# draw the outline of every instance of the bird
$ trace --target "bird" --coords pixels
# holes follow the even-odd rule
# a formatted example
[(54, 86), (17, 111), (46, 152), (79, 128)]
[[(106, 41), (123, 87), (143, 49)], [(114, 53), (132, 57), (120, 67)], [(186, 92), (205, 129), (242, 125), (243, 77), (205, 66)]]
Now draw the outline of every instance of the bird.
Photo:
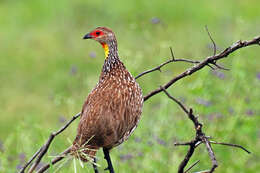
[(106, 27), (99, 27), (86, 34), (82, 39), (91, 39), (100, 43), (104, 49), (105, 55), (104, 63), (99, 77), (99, 81), (87, 97), (83, 105), (77, 130), (77, 134), (72, 146), (71, 153), (78, 158), (85, 162), (87, 162), (91, 158), (95, 158), (96, 152), (101, 148), (103, 148), (104, 155), (108, 165), (107, 169), (111, 172), (114, 172), (109, 153), (111, 149), (126, 141), (136, 128), (140, 119), (142, 113), (143, 101), (142, 89), (120, 59), (118, 53), (117, 41), (114, 32), (110, 29)]

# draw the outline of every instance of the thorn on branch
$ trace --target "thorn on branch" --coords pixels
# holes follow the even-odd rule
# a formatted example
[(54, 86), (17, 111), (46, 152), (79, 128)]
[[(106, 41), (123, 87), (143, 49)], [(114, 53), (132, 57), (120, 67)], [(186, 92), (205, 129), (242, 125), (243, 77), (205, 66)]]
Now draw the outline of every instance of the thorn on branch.
[(216, 54), (216, 48), (217, 50), (216, 45), (216, 44), (211, 35), (208, 29), (207, 25), (206, 24), (205, 28), (209, 37), (212, 42), (214, 48), (213, 51), (213, 56), (217, 55)]
[(201, 161), (199, 160), (198, 160), (190, 166), (184, 173), (186, 173), (190, 170), (197, 164)]
[(189, 63), (196, 64), (200, 63), (200, 61), (195, 61), (187, 59), (175, 59), (175, 57), (171, 46), (170, 49), (172, 60), (174, 62), (180, 61)]
[[(213, 62), (209, 62), (209, 63), (214, 65), (215, 66), (219, 69), (220, 69), (224, 70), (229, 71), (230, 69), (224, 67), (216, 63), (218, 62), (215, 61), (211, 61)], [(209, 65), (209, 64), (208, 63), (208, 65)], [(214, 68), (214, 70), (215, 70), (215, 69)]]
[(170, 47), (171, 56), (173, 61), (175, 60), (175, 58), (173, 52), (172, 47)]
[(206, 65), (212, 69), (213, 70), (217, 70), (209, 64)]

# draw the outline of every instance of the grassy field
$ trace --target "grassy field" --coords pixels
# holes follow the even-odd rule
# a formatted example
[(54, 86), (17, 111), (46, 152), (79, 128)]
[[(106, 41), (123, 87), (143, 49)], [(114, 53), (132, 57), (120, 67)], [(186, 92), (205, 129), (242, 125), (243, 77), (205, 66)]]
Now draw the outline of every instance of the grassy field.
[[(221, 0), (209, 2), (205, 0), (193, 1), (142, 1), (138, 0), (128, 1), (92, 1), (76, 0), (72, 1), (28, 0), (23, 1), (13, 0), (1, 0), (0, 5), (0, 146), (0, 172), (7, 173), (17, 172), (21, 167), (46, 140), (51, 132), (58, 129), (75, 114), (80, 111), (85, 98), (97, 82), (104, 59), (104, 53), (100, 45), (94, 41), (82, 40), (83, 35), (98, 26), (106, 26), (112, 28), (117, 35), (120, 58), (134, 76), (163, 62), (170, 58), (169, 46), (172, 46), (176, 57), (200, 60), (212, 54), (212, 46), (203, 26), (207, 25), (220, 51), (240, 39), (245, 40), (260, 34), (260, 0), (233, 0), (227, 1)], [(213, 71), (208, 68), (203, 69), (195, 74), (176, 83), (168, 90), (172, 95), (184, 101), (186, 105), (193, 108), (200, 119), (204, 124), (204, 130), (217, 141), (241, 144), (253, 152), (249, 155), (239, 149), (213, 145), (219, 164), (216, 173), (235, 173), (239, 172), (254, 173), (260, 170), (260, 61), (260, 47), (254, 46), (239, 50), (220, 62), (231, 71)], [(145, 102), (142, 118), (138, 127), (128, 141), (113, 150), (111, 154), (116, 172), (140, 172), (153, 173), (176, 172), (179, 164), (185, 155), (187, 148), (173, 146), (175, 141), (189, 141), (194, 135), (193, 126), (184, 113), (178, 106), (161, 93)], [(192, 65), (180, 62), (171, 64), (164, 68), (162, 72), (156, 72), (138, 79), (145, 95)], [(78, 119), (62, 134), (56, 138), (42, 164), (49, 162), (51, 158), (70, 146), (76, 134)], [(193, 168), (192, 172), (204, 170), (210, 167), (210, 161), (205, 147), (200, 146), (192, 158), (190, 164), (197, 160), (201, 160), (199, 164)], [(62, 165), (59, 172), (73, 172), (76, 166), (78, 172), (93, 172), (91, 164), (87, 164), (82, 168), (77, 160), (75, 167), (72, 160)], [(101, 173), (106, 165), (100, 150), (97, 155)], [(50, 172), (56, 172), (58, 167), (53, 167)]]

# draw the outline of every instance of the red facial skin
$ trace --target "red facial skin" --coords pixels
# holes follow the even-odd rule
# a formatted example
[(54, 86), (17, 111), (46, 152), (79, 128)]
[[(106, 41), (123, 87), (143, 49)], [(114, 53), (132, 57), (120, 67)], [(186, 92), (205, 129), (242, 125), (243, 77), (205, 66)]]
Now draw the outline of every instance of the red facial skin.
[[(105, 34), (100, 30), (95, 30), (89, 34), (92, 36), (94, 37), (92, 38), (96, 38)], [(105, 50), (105, 46), (106, 44), (105, 43), (101, 43), (102, 46)]]
[(105, 34), (100, 30), (95, 30), (89, 34), (94, 37), (95, 37), (95, 38), (100, 36)]

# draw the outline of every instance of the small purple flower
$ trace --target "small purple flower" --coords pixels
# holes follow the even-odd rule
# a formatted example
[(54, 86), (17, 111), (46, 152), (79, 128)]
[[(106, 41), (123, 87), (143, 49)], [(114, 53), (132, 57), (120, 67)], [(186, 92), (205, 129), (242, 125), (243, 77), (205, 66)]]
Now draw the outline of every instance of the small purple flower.
[(161, 21), (158, 17), (154, 17), (151, 19), (151, 23), (154, 24), (159, 24)]
[(77, 66), (73, 65), (72, 65), (70, 69), (70, 74), (74, 76), (75, 75), (77, 74), (78, 70)]
[(3, 152), (4, 150), (4, 146), (2, 141), (0, 139), (0, 151)]
[(164, 140), (157, 138), (157, 143), (161, 145), (166, 146), (166, 142)]
[(143, 152), (138, 152), (137, 156), (142, 157), (144, 155)]
[(234, 109), (231, 107), (229, 107), (228, 111), (231, 115), (234, 114)]
[(135, 137), (134, 141), (135, 139), (135, 142), (140, 143), (142, 141), (140, 137)]
[(197, 98), (196, 101), (197, 103), (203, 105), (207, 107), (211, 105), (211, 102), (202, 98)]
[(37, 165), (36, 170), (38, 170), (43, 166), (47, 163), (45, 163), (41, 162)]
[(120, 155), (120, 159), (121, 161), (125, 161), (129, 160), (133, 158), (133, 155), (131, 154), (127, 154), (123, 155), (124, 154)]
[(246, 112), (247, 115), (250, 116), (254, 115), (254, 111), (250, 109), (249, 108)]
[(208, 117), (209, 120), (212, 121), (219, 118), (223, 117), (224, 116), (220, 113), (211, 113), (213, 114), (209, 114)]
[(257, 79), (260, 80), (260, 72), (258, 72), (257, 75)]
[(92, 51), (92, 52), (89, 53), (89, 56), (92, 58), (96, 58), (96, 53)]
[(155, 136), (155, 138), (156, 142), (160, 145), (166, 146), (167, 145), (165, 141), (164, 140), (159, 138), (160, 137)]
[(225, 77), (226, 77), (224, 73), (220, 71), (212, 70), (212, 74), (219, 78), (220, 79), (225, 79)]
[(62, 115), (60, 116), (59, 117), (59, 122), (63, 124), (66, 122), (66, 118)]
[(26, 158), (25, 152), (24, 154), (23, 152), (19, 154), (19, 157), (20, 163), (24, 163)]
[(22, 164), (18, 164), (16, 167), (16, 168), (18, 171), (22, 169), (23, 167), (23, 165)]

